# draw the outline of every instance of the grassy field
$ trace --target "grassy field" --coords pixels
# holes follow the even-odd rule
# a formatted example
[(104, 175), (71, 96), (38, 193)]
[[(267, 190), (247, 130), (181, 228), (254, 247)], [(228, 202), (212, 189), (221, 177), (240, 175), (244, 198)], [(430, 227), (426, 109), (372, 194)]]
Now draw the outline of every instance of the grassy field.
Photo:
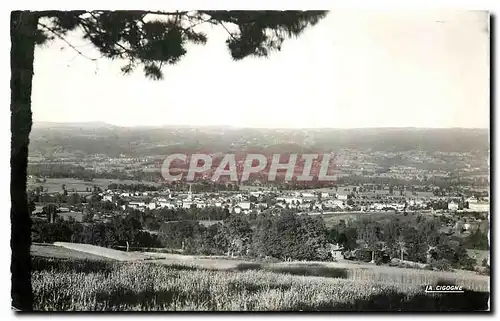
[(104, 257), (119, 261), (138, 261), (150, 259), (149, 256), (139, 252), (128, 252), (87, 244), (74, 243), (64, 242), (55, 242), (54, 246), (76, 251), (80, 251), (89, 254), (97, 256)]
[(170, 266), (183, 266), (195, 269), (203, 269), (227, 271), (244, 271), (249, 270), (309, 276), (316, 276), (342, 278), (354, 281), (366, 281), (418, 286), (444, 281), (476, 291), (489, 291), (490, 280), (488, 276), (481, 275), (468, 271), (442, 272), (385, 266), (380, 266), (372, 264), (352, 261), (332, 262), (298, 262), (264, 263), (253, 262), (240, 258), (230, 258), (222, 256), (198, 256), (167, 253), (133, 252), (125, 252), (84, 244), (60, 243), (64, 246), (44, 245), (32, 245), (32, 255), (36, 256), (75, 259), (96, 259), (103, 260), (110, 259), (118, 261), (137, 261), (144, 264), (149, 263)]
[[(365, 218), (373, 220), (382, 220), (405, 216), (401, 213), (396, 213), (392, 211), (376, 211), (374, 212), (357, 212), (343, 213), (325, 214), (321, 215), (327, 227), (334, 227), (342, 220), (346, 221), (363, 219)], [(412, 215), (410, 212), (408, 215)]]
[(457, 311), (484, 310), (488, 308), (488, 293), (467, 291), (462, 294), (426, 294), (421, 285), (417, 285), (399, 282), (377, 282), (370, 280), (355, 280), (345, 279), (341, 271), (327, 277), (297, 275), (289, 271), (276, 271), (258, 270), (256, 266), (241, 266), (239, 270), (212, 270), (195, 268), (188, 265), (169, 265), (96, 261), (88, 260), (69, 260), (51, 259), (38, 257), (33, 259), (32, 274), (32, 284), (35, 301), (34, 310), (59, 311), (142, 311), (160, 310), (177, 311), (260, 311), (300, 310), (305, 311)]
[(87, 188), (89, 188), (92, 190), (94, 185), (98, 186), (103, 190), (108, 188), (108, 185), (113, 183), (120, 184), (143, 184), (147, 185), (160, 186), (160, 184), (158, 183), (146, 181), (122, 180), (112, 179), (95, 179), (92, 181), (86, 181), (70, 178), (47, 178), (45, 183), (37, 183), (29, 181), (27, 186), (28, 190), (33, 188), (37, 186), (41, 186), (49, 192), (49, 193), (60, 192), (62, 191), (62, 185), (65, 184), (66, 188), (69, 192), (81, 192), (85, 193)]
[(59, 258), (68, 259), (78, 259), (101, 260), (112, 260), (112, 259), (97, 255), (76, 250), (53, 245), (49, 244), (32, 244), (30, 251), (33, 257)]
[(354, 264), (350, 262), (342, 263), (323, 262), (319, 263), (306, 262), (308, 263), (283, 263), (251, 265), (246, 263), (240, 264), (236, 267), (236, 270), (244, 270), (248, 269), (268, 271), (288, 274), (310, 276), (318, 276), (340, 278), (358, 282), (371, 282), (391, 284), (399, 284), (399, 288), (407, 286), (415, 287), (442, 282), (456, 285), (460, 285), (470, 290), (489, 292), (489, 279), (488, 277), (462, 271), (456, 272), (440, 272), (424, 270), (402, 268), (383, 266), (378, 266), (370, 264)]

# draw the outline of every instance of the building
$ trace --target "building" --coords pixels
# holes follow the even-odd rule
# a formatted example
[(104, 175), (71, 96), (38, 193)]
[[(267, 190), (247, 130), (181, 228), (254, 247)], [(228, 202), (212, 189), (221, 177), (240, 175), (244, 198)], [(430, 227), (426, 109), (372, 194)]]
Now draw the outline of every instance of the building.
[(342, 253), (344, 249), (341, 245), (337, 244), (330, 244), (330, 253), (332, 257), (333, 260), (339, 260), (344, 259), (344, 257)]
[(167, 208), (172, 209), (176, 208), (176, 205), (170, 202), (166, 201), (159, 201), (158, 204), (159, 207), (162, 208)]
[(448, 210), (453, 211), (457, 211), (458, 209), (458, 205), (459, 207), (458, 203), (457, 203), (453, 201), (452, 201), (448, 203)]
[(193, 204), (197, 205), (194, 203), (190, 201), (183, 201), (182, 204), (182, 208), (187, 209), (191, 208), (191, 207)]
[(146, 204), (143, 202), (129, 202), (128, 205), (128, 207), (135, 209), (137, 209), (141, 207), (144, 207)]
[(469, 205), (472, 204), (478, 203), (478, 199), (472, 196), (472, 197), (469, 198), (465, 201), (469, 203)]
[(82, 222), (83, 220), (83, 213), (81, 212), (67, 212), (63, 213), (60, 213), (57, 215), (63, 219), (63, 220), (68, 221), (73, 220), (77, 222)]
[(471, 202), (473, 203), (469, 203), (469, 211), (484, 212), (489, 212), (490, 210), (490, 206), (489, 202)]
[(237, 205), (243, 210), (249, 210), (251, 207), (251, 203), (249, 202), (241, 202)]
[(302, 199), (295, 197), (278, 197), (275, 199), (279, 202), (281, 201), (285, 203), (286, 204), (298, 203), (302, 203), (303, 201)]

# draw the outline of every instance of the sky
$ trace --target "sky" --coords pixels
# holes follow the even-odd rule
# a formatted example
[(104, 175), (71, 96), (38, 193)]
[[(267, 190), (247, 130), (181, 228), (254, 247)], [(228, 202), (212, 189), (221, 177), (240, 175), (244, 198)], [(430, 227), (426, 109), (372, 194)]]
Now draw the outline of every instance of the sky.
[[(181, 125), (202, 126), (225, 125), (240, 127), (319, 128), (407, 127), (443, 127), (489, 128), (489, 46), (488, 13), (478, 11), (425, 10), (397, 11), (364, 11), (357, 9), (338, 9), (330, 12), (327, 17), (295, 39), (286, 40), (280, 52), (274, 52), (267, 59), (249, 58), (236, 62), (232, 60), (225, 43), (228, 36), (223, 28), (202, 26), (209, 39), (206, 45), (189, 45), (187, 54), (177, 65), (164, 67), (164, 79), (160, 81), (147, 80), (140, 69), (128, 76), (121, 75), (120, 68), (126, 62), (101, 59), (95, 63), (80, 55), (60, 40), (36, 49), (32, 102), (34, 121), (67, 122), (99, 121), (121, 126), (138, 126)], [(99, 54), (77, 34), (72, 34), (66, 39), (88, 57), (97, 58)]]

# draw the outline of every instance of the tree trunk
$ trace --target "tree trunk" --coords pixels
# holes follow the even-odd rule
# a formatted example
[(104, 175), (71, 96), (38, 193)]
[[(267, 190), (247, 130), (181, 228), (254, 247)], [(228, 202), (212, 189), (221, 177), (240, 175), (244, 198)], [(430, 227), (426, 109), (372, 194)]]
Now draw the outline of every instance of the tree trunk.
[(22, 311), (32, 311), (33, 297), (31, 284), (30, 263), (31, 227), (32, 223), (28, 207), (26, 190), (29, 135), (32, 127), (31, 98), (34, 56), (35, 38), (38, 18), (35, 13), (27, 11), (13, 11), (11, 15), (11, 129), (12, 133), (11, 150), (11, 239), (12, 259), (11, 263), (12, 283), (12, 306)]
[(375, 252), (376, 251), (372, 250), (372, 258), (371, 263), (375, 263)]

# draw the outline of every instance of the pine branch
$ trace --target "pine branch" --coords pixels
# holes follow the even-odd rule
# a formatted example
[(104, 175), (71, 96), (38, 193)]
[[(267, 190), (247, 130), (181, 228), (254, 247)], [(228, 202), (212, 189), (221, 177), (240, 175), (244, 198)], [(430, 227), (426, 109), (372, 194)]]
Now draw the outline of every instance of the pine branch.
[(49, 31), (62, 40), (80, 55), (83, 57), (88, 59), (92, 61), (97, 61), (97, 58), (91, 58), (87, 56), (84, 54), (68, 41), (67, 42), (66, 38), (59, 33), (53, 29), (44, 24), (45, 23), (38, 22), (38, 26), (39, 25)]
[(177, 11), (173, 12), (155, 11), (137, 11), (135, 12), (142, 13), (152, 14), (161, 15), (172, 16), (185, 15), (189, 13), (191, 11)]
[(226, 27), (221, 20), (220, 22), (219, 20), (219, 23), (226, 31), (231, 37), (232, 39), (236, 41), (237, 40), (234, 36)]
[(201, 24), (206, 23), (212, 21), (212, 18), (211, 17), (207, 19), (201, 19), (196, 23), (194, 23), (184, 30), (188, 30), (192, 29), (197, 26)]
[[(132, 50), (128, 49), (119, 43), (118, 42), (114, 44), (124, 50), (118, 54), (122, 55), (125, 54), (126, 54), (130, 56), (130, 59), (133, 55), (132, 54)], [(88, 35), (92, 34), (91, 33), (90, 26), (86, 23), (85, 19), (80, 18), (80, 24), (81, 26), (87, 34)], [(96, 19), (93, 15), (92, 13), (90, 14)], [(103, 32), (96, 30), (97, 31), (101, 33)]]

